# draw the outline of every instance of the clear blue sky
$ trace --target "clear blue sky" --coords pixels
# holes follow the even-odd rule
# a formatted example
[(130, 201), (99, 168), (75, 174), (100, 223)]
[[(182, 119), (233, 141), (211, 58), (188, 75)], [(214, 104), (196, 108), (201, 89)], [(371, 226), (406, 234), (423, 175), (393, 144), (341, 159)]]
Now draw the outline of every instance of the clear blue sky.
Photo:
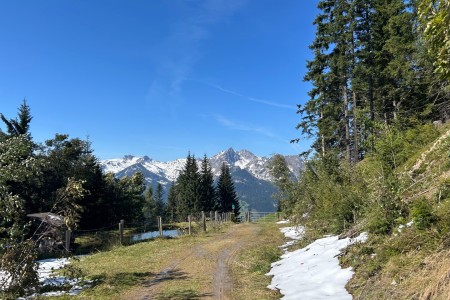
[(299, 136), (295, 127), (299, 120), (295, 105), (306, 102), (309, 84), (302, 81), (305, 71), (306, 60), (313, 56), (307, 46), (313, 41), (315, 29), (312, 22), (317, 13), (316, 1), (294, 0), (104, 0), (42, 0), (38, 1), (2, 0), (0, 4), (0, 110), (6, 117), (13, 118), (25, 96), (34, 117), (31, 126), (32, 137), (39, 142), (52, 138), (55, 133), (65, 133), (73, 137), (90, 138), (96, 157), (104, 159), (121, 157), (126, 154), (147, 155), (157, 160), (165, 161), (185, 157), (189, 150), (197, 156), (213, 155), (230, 147), (249, 150), (258, 155), (269, 155), (274, 153), (297, 154), (309, 147), (307, 140), (294, 146), (288, 141)]

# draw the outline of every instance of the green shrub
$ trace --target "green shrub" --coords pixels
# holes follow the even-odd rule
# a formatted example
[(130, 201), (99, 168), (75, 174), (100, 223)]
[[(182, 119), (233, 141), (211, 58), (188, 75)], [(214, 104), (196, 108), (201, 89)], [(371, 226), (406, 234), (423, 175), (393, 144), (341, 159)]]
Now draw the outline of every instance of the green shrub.
[(414, 222), (415, 227), (420, 230), (424, 230), (428, 228), (437, 221), (436, 217), (433, 213), (433, 209), (432, 205), (428, 199), (424, 198), (420, 198), (413, 203), (413, 206), (410, 212), (410, 216)]
[(437, 201), (445, 200), (446, 199), (450, 199), (450, 179), (445, 179), (440, 185), (436, 194), (435, 195)]
[(387, 234), (391, 232), (395, 219), (394, 217), (383, 208), (375, 205), (367, 215), (367, 229), (370, 233), (377, 234)]

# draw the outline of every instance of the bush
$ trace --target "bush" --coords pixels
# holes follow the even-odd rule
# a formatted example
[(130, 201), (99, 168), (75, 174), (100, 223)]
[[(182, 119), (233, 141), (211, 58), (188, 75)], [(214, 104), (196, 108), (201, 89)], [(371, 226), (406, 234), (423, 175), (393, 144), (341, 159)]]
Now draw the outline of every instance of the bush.
[(413, 203), (413, 206), (410, 212), (410, 216), (414, 222), (415, 227), (420, 230), (424, 230), (428, 228), (437, 221), (436, 217), (433, 213), (433, 209), (432, 205), (428, 199), (424, 198), (420, 198)]
[(386, 234), (390, 233), (394, 224), (395, 218), (381, 207), (373, 207), (371, 211), (367, 214), (367, 229), (370, 233), (377, 234)]

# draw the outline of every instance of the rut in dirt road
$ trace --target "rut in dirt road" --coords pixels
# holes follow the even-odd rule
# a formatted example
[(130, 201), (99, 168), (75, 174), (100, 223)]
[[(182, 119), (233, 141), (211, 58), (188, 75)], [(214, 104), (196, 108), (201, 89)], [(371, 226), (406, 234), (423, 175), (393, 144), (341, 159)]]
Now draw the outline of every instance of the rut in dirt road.
[(217, 258), (216, 267), (213, 282), (214, 299), (218, 299), (222, 300), (231, 299), (230, 295), (233, 285), (229, 273), (229, 269), (240, 249), (244, 246), (247, 241), (251, 240), (251, 237), (256, 236), (260, 228), (254, 226), (250, 227), (246, 226), (244, 231), (242, 226), (238, 232), (237, 226), (223, 238), (233, 241), (226, 248), (222, 249)]

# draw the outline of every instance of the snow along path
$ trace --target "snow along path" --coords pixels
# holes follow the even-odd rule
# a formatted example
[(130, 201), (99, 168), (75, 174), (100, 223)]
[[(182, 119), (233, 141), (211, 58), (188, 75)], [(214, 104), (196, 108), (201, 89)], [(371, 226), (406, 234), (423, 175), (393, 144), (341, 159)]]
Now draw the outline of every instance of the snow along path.
[[(34, 294), (30, 296), (18, 298), (18, 300), (23, 299), (33, 299), (38, 296), (59, 296), (67, 294), (68, 295), (78, 295), (83, 288), (90, 286), (92, 281), (83, 282), (79, 279), (74, 278), (70, 278), (60, 275), (54, 273), (54, 271), (64, 268), (64, 267), (71, 262), (66, 258), (56, 258), (52, 259), (38, 260), (38, 279), (41, 286), (52, 286), (56, 288), (62, 286), (71, 286), (70, 290), (66, 291), (60, 291), (48, 292), (40, 294)], [(8, 274), (0, 270), (0, 280), (7, 281), (8, 283)]]
[[(351, 268), (343, 269), (339, 266), (339, 261), (337, 257), (341, 252), (341, 250), (356, 242), (364, 242), (367, 238), (367, 233), (363, 233), (355, 239), (348, 238), (339, 240), (337, 236), (326, 237), (315, 241), (306, 247), (292, 252), (288, 252), (281, 256), (281, 260), (272, 264), (272, 268), (267, 275), (273, 276), (272, 281), (268, 288), (273, 289), (279, 289), (280, 293), (284, 295), (283, 300), (306, 299), (320, 299), (347, 300), (352, 298), (345, 288), (346, 283), (350, 280), (353, 275)], [(291, 233), (296, 227), (291, 227), (287, 228), (281, 228), (281, 232)], [(294, 236), (298, 239), (304, 232), (299, 230), (300, 235)]]

